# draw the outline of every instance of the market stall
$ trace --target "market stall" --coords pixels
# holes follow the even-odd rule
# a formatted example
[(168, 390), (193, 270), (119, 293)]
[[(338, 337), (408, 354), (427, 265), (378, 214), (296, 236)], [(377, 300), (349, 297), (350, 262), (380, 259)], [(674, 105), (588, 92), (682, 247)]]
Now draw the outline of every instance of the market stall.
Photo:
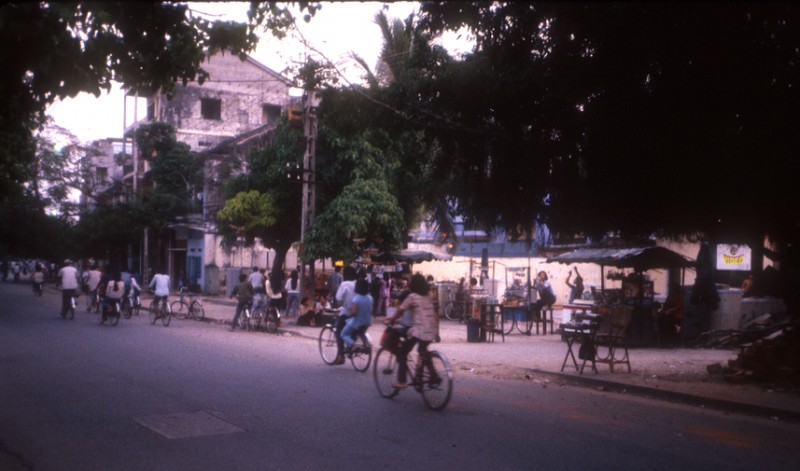
[[(587, 248), (579, 249), (546, 259), (546, 263), (561, 263), (565, 264), (590, 263), (599, 265), (601, 270), (601, 291), (594, 294), (593, 312), (600, 313), (616, 310), (621, 306), (628, 306), (634, 308), (627, 329), (627, 339), (630, 346), (650, 345), (652, 335), (653, 284), (644, 272), (653, 269), (684, 269), (695, 266), (695, 262), (675, 252), (659, 246), (635, 248)], [(605, 267), (620, 269), (632, 269), (632, 272), (621, 276), (622, 288), (617, 290), (607, 290), (605, 286)]]

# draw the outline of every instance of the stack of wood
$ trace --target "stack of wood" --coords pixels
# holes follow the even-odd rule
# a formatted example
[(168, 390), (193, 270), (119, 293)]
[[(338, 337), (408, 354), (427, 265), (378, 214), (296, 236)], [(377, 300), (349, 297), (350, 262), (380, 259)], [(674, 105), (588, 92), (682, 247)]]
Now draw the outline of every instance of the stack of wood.
[(800, 321), (786, 321), (768, 325), (770, 314), (765, 315), (754, 320), (748, 328), (730, 337), (739, 340), (740, 353), (736, 359), (730, 361), (728, 367), (723, 369), (723, 376), (728, 382), (761, 381), (785, 385), (793, 385), (800, 384)]

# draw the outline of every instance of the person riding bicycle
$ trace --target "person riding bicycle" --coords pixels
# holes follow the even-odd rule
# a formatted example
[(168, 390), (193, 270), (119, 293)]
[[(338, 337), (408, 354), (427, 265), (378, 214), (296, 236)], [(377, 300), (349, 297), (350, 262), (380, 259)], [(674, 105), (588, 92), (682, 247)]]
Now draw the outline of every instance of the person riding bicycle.
[(160, 271), (153, 278), (148, 286), (150, 290), (154, 292), (154, 302), (158, 303), (162, 301), (166, 302), (170, 292), (171, 286), (170, 276)]
[(402, 316), (406, 311), (410, 311), (412, 316), (412, 324), (408, 332), (406, 340), (401, 344), (396, 353), (399, 367), (397, 383), (393, 384), (394, 388), (407, 388), (407, 375), (408, 371), (407, 356), (414, 346), (418, 344), (418, 352), (420, 359), (420, 366), (428, 369), (431, 376), (431, 382), (435, 383), (441, 380), (435, 371), (428, 348), (429, 344), (437, 339), (439, 331), (439, 320), (434, 308), (433, 303), (428, 295), (429, 286), (424, 276), (419, 273), (412, 276), (409, 288), (410, 292), (393, 316), (383, 321), (387, 324), (393, 323)]
[(76, 292), (79, 287), (80, 283), (78, 272), (74, 266), (72, 260), (66, 259), (64, 262), (64, 266), (58, 271), (57, 286), (62, 288), (62, 306), (60, 314), (62, 318), (66, 317), (67, 310), (71, 307), (72, 297), (75, 296)]
[(230, 331), (235, 331), (239, 318), (242, 313), (251, 303), (253, 299), (253, 295), (254, 291), (251, 283), (247, 280), (247, 276), (243, 273), (239, 275), (239, 283), (233, 290), (230, 298), (237, 297), (238, 301), (237, 305), (230, 329)]
[(95, 263), (85, 274), (86, 279), (86, 283), (88, 291), (89, 300), (87, 304), (87, 311), (89, 311), (95, 299), (99, 299), (98, 294), (98, 289), (100, 285), (101, 281), (102, 273)]
[(251, 285), (254, 293), (251, 308), (251, 313), (256, 313), (257, 308), (263, 305), (265, 310), (268, 308), (267, 296), (265, 286), (265, 279), (263, 275), (259, 270), (257, 266), (253, 266), (252, 271), (248, 277), (248, 281)]
[(270, 273), (266, 282), (267, 305), (267, 309), (274, 308), (278, 313), (278, 317), (280, 317), (280, 310), (284, 308), (283, 297), (281, 290), (281, 285), (275, 272)]
[(36, 263), (35, 271), (32, 277), (34, 293), (41, 293), (43, 287), (44, 281), (44, 275), (41, 264)]
[(357, 272), (354, 266), (347, 265), (343, 271), (343, 280), (337, 291), (335, 298), (339, 306), (342, 307), (341, 314), (337, 319), (335, 327), (335, 331), (337, 335), (337, 357), (333, 364), (336, 365), (344, 363), (344, 343), (340, 335), (351, 312), (353, 299), (355, 295), (355, 281), (357, 277)]
[(362, 279), (355, 282), (355, 294), (352, 301), (351, 315), (347, 320), (344, 327), (341, 332), (340, 336), (345, 345), (345, 353), (351, 353), (354, 342), (353, 336), (357, 334), (361, 338), (362, 342), (365, 346), (370, 346), (366, 333), (367, 328), (371, 325), (372, 321), (373, 305), (373, 298), (369, 293), (370, 287), (370, 283)]
[(125, 290), (124, 282), (121, 280), (121, 276), (119, 272), (114, 272), (111, 281), (109, 281), (105, 289), (105, 293), (102, 302), (102, 319), (104, 322), (107, 318), (107, 314), (113, 309), (114, 304), (120, 302)]

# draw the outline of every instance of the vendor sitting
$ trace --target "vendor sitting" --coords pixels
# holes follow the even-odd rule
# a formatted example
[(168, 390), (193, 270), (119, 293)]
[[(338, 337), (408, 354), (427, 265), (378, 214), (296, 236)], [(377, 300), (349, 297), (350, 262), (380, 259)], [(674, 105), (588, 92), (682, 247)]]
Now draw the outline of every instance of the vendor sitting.
[(300, 314), (295, 325), (302, 326), (316, 326), (318, 313), (315, 307), (313, 300), (306, 296), (301, 299), (299, 310)]

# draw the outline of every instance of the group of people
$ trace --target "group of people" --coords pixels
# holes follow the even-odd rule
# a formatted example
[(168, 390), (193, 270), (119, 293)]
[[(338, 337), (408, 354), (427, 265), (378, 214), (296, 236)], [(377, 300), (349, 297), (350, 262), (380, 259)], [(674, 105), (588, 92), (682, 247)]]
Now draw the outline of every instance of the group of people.
[(3, 282), (7, 282), (11, 277), (15, 283), (21, 281), (22, 277), (30, 275), (31, 281), (37, 284), (37, 279), (41, 279), (38, 283), (42, 283), (46, 277), (54, 272), (55, 268), (55, 264), (50, 264), (46, 262), (38, 260), (31, 260), (13, 261), (2, 260), (0, 263), (0, 272)]
[[(56, 287), (60, 287), (62, 291), (61, 317), (66, 317), (67, 310), (71, 308), (72, 299), (79, 296), (82, 290), (87, 296), (98, 298), (100, 302), (101, 314), (104, 320), (112, 307), (133, 289), (134, 297), (140, 293), (141, 289), (135, 277), (128, 272), (112, 271), (105, 270), (98, 264), (92, 264), (89, 269), (80, 272), (71, 259), (66, 259), (62, 268), (57, 272), (56, 281)], [(156, 283), (163, 293), (163, 282), (158, 283), (160, 275), (156, 275), (151, 283), (150, 288), (156, 288)], [(38, 270), (34, 274), (34, 284), (39, 279)], [(166, 284), (168, 295), (169, 281), (167, 276)], [(92, 305), (87, 303), (87, 311)], [(45, 278), (41, 277), (42, 284)]]
[[(398, 361), (398, 377), (394, 387), (403, 388), (407, 386), (408, 375), (407, 358), (409, 352), (416, 346), (424, 367), (428, 368), (432, 375), (436, 375), (428, 349), (429, 344), (438, 338), (438, 316), (434, 308), (434, 303), (429, 294), (430, 283), (422, 274), (413, 274), (407, 288), (398, 296), (399, 306), (395, 313), (384, 320), (385, 324), (395, 326), (391, 331), (399, 338), (405, 338), (395, 351)], [(342, 281), (336, 284), (335, 301), (342, 308), (342, 314), (336, 320), (336, 325), (338, 354), (334, 364), (344, 364), (345, 356), (351, 353), (356, 337), (360, 337), (365, 346), (370, 344), (365, 332), (371, 326), (374, 314), (386, 312), (382, 309), (376, 309), (376, 303), (388, 302), (389, 294), (383, 295), (378, 291), (377, 298), (370, 292), (371, 282), (367, 280), (367, 273), (363, 272), (359, 273), (354, 266), (346, 266), (342, 271)], [(378, 278), (388, 282), (388, 273)]]
[[(267, 310), (272, 306), (278, 313), (278, 319), (280, 319), (280, 310), (285, 307), (287, 317), (300, 317), (300, 290), (298, 272), (293, 270), (283, 286), (275, 273), (266, 274), (266, 269), (254, 266), (249, 276), (243, 273), (239, 274), (239, 283), (234, 288), (230, 298), (237, 297), (237, 305), (230, 330), (235, 332), (239, 318), (247, 307), (253, 312), (260, 308)], [(286, 296), (284, 301), (284, 291)]]

